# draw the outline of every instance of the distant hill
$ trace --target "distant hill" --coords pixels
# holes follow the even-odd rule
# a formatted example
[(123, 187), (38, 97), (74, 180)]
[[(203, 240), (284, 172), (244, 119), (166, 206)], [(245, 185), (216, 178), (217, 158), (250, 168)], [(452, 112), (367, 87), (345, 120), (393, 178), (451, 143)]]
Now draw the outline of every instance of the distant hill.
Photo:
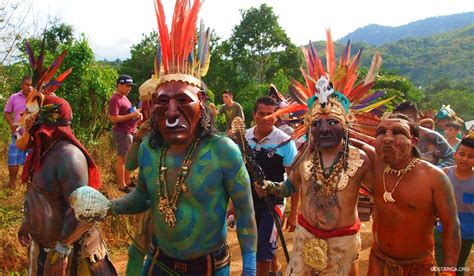
[(394, 71), (411, 79), (415, 84), (425, 86), (435, 82), (442, 78), (446, 78), (471, 85), (474, 92), (474, 59), (474, 23), (461, 29), (434, 36), (422, 38), (410, 38), (401, 40), (395, 43), (387, 44), (378, 48), (384, 58), (383, 68)]
[(395, 27), (384, 26), (373, 24), (357, 29), (353, 32), (338, 40), (338, 42), (343, 43), (350, 39), (353, 42), (365, 42), (371, 45), (378, 46), (388, 43), (395, 42), (399, 40), (411, 37), (416, 37), (420, 38), (435, 35), (462, 28), (466, 26), (474, 23), (474, 12), (467, 12), (458, 14), (428, 18), (426, 19), (413, 22), (401, 26)]
[[(370, 64), (373, 54), (377, 51), (381, 53), (383, 60), (382, 69), (406, 77), (418, 86), (426, 87), (431, 85), (444, 78), (463, 84), (468, 87), (474, 93), (474, 23), (463, 28), (437, 35), (421, 38), (409, 38), (386, 44), (376, 47), (364, 42), (353, 43), (351, 49), (352, 57), (362, 46), (364, 49), (361, 62), (363, 67), (368, 68)], [(325, 42), (319, 41), (314, 43), (320, 54), (325, 60)], [(335, 43), (336, 56), (340, 56), (345, 45), (341, 43)]]

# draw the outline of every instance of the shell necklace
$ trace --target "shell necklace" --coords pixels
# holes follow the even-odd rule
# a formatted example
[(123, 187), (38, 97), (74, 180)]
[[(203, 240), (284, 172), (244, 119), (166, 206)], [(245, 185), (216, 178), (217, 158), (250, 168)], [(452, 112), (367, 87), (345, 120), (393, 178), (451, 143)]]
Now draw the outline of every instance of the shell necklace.
[[(420, 159), (418, 158), (413, 158), (407, 166), (406, 168), (400, 170), (396, 170), (392, 168), (388, 165), (386, 165), (383, 174), (383, 179), (384, 191), (383, 198), (385, 202), (390, 203), (394, 203), (395, 199), (393, 198), (393, 194), (399, 184), (406, 173), (412, 169)], [(396, 176), (400, 176), (391, 192), (388, 192), (386, 186), (385, 175), (388, 173), (394, 173), (398, 175)]]

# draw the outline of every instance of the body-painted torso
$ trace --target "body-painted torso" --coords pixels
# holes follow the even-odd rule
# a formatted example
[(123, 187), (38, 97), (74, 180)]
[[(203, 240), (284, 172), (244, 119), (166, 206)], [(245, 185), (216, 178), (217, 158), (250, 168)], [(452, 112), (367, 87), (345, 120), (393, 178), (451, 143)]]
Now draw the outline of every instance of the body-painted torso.
[(61, 235), (63, 231), (68, 231), (64, 227), (75, 227), (65, 222), (66, 218), (66, 214), (69, 209), (68, 200), (69, 194), (77, 188), (87, 185), (88, 179), (88, 169), (86, 159), (81, 151), (75, 146), (68, 142), (63, 140), (54, 145), (47, 153), (41, 161), (41, 168), (33, 174), (32, 181), (29, 185), (25, 195), (25, 217), (30, 234), (36, 242), (45, 247), (54, 247), (57, 241), (61, 239)]
[[(154, 237), (161, 251), (172, 257), (183, 260), (196, 258), (218, 249), (226, 240), (227, 231), (225, 220), (229, 197), (232, 197), (233, 203), (248, 211), (240, 212), (239, 227), (239, 237), (243, 252), (255, 251), (255, 239), (252, 202), (248, 175), (237, 147), (230, 139), (216, 136), (212, 136), (201, 141), (192, 158), (192, 164), (184, 183), (188, 188), (186, 192), (182, 192), (178, 200), (176, 215), (176, 225), (173, 229), (165, 222), (164, 217), (158, 210), (160, 184), (157, 184), (161, 149), (152, 149), (146, 139), (141, 146), (138, 159), (140, 168), (139, 177), (140, 181), (139, 188), (145, 183), (147, 196), (151, 201), (151, 207)], [(166, 160), (167, 172), (166, 176), (168, 189), (173, 196), (176, 177), (184, 157), (178, 157), (168, 154)]]

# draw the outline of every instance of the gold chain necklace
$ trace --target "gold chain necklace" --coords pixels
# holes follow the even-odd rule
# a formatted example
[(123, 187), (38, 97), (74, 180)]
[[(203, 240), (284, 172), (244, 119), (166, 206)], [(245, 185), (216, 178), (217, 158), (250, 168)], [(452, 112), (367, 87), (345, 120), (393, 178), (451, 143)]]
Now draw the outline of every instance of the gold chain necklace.
[[(395, 199), (393, 198), (393, 194), (399, 184), (404, 176), (407, 172), (412, 170), (412, 169), (420, 159), (418, 158), (413, 158), (407, 166), (406, 168), (400, 170), (396, 170), (392, 168), (390, 168), (388, 164), (386, 166), (383, 173), (383, 179), (384, 191), (383, 198), (385, 202), (391, 203), (395, 202)], [(401, 176), (397, 181), (392, 191), (388, 193), (386, 186), (385, 175), (388, 173), (394, 173), (398, 176), (402, 175)]]
[(166, 164), (166, 153), (168, 148), (167, 145), (164, 145), (161, 152), (159, 168), (160, 168), (157, 184), (159, 187), (158, 198), (159, 196), (159, 204), (158, 209), (161, 214), (165, 217), (165, 221), (170, 227), (174, 227), (176, 224), (176, 218), (177, 204), (180, 194), (187, 191), (187, 187), (184, 182), (188, 174), (192, 161), (193, 154), (199, 143), (199, 139), (198, 139), (189, 147), (181, 167), (178, 173), (175, 185), (175, 191), (173, 196), (168, 190), (166, 179), (166, 173), (167, 169)]

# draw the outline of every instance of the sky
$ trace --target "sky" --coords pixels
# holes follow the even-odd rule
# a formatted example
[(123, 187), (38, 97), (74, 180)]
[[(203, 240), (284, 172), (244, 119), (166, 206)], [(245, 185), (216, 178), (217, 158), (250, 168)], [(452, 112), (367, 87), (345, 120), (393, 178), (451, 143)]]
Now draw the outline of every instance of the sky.
[[(359, 28), (371, 24), (377, 24), (387, 26), (398, 26), (430, 17), (474, 11), (474, 0), (328, 0), (324, 1), (312, 0), (205, 0), (201, 8), (200, 16), (209, 27), (221, 38), (226, 39), (231, 36), (233, 28), (241, 22), (240, 10), (245, 10), (251, 7), (258, 7), (263, 3), (273, 7), (275, 13), (279, 18), (279, 23), (295, 45), (306, 44), (309, 40), (316, 41), (325, 39), (325, 29), (330, 28), (334, 41)], [(36, 27), (44, 26), (48, 17), (52, 18), (57, 17), (63, 22), (72, 25), (77, 33), (84, 33), (88, 39), (91, 47), (98, 60), (126, 59), (130, 57), (130, 47), (134, 44), (138, 44), (142, 39), (142, 34), (148, 34), (152, 31), (157, 29), (153, 0), (33, 0), (33, 16), (38, 19)], [(162, 0), (168, 21), (171, 17), (175, 0)]]

